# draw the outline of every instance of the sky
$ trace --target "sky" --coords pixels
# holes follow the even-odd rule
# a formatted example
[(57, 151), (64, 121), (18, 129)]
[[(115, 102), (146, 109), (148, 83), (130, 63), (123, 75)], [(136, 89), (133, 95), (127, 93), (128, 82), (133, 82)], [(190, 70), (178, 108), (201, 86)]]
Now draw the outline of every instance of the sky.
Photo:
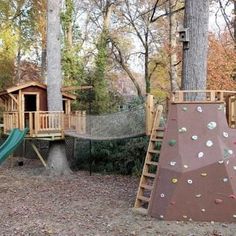
[[(218, 11), (219, 6), (217, 3), (212, 6), (211, 6), (210, 10), (209, 25), (209, 30), (214, 32), (216, 33), (220, 33), (220, 31), (223, 31), (226, 25), (224, 18), (221, 13), (222, 12)], [(230, 6), (226, 8), (226, 12), (229, 17), (233, 15), (232, 13), (233, 9), (233, 5)], [(221, 2), (225, 2), (224, 0)]]

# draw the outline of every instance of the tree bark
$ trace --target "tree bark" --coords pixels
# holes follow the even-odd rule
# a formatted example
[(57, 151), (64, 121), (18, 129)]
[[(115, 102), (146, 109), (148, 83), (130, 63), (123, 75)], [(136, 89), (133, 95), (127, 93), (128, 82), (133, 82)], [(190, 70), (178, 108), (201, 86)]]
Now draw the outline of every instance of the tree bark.
[(47, 162), (50, 172), (51, 175), (56, 175), (54, 176), (61, 175), (66, 175), (71, 174), (72, 171), (70, 170), (66, 156), (65, 142), (64, 140), (61, 140), (57, 141), (51, 141), (49, 145), (49, 151), (48, 160)]
[(170, 75), (171, 91), (175, 91), (180, 89), (179, 88), (177, 81), (178, 79), (176, 63), (177, 65), (177, 55), (176, 50), (177, 44), (176, 35), (176, 31), (177, 23), (175, 14), (173, 14), (174, 9), (173, 8), (173, 0), (169, 0), (169, 40), (170, 54), (169, 61), (170, 71)]
[(234, 14), (233, 24), (234, 32), (234, 39), (235, 51), (236, 49), (236, 1), (234, 0), (234, 12), (233, 10)]
[[(60, 32), (60, 12), (61, 0), (48, 0), (47, 11), (47, 91), (48, 107), (48, 111), (63, 111), (62, 99), (61, 88), (62, 83), (61, 66), (61, 55)], [(65, 146), (65, 140), (59, 141), (51, 141), (49, 148), (48, 166), (49, 168), (50, 174), (57, 175), (66, 174), (71, 173), (66, 157)]]
[(116, 60), (127, 74), (133, 83), (137, 91), (138, 96), (141, 98), (142, 96), (142, 94), (140, 86), (135, 77), (132, 73), (128, 66), (126, 64), (123, 57), (122, 53), (120, 49), (113, 39), (111, 37), (110, 39), (112, 43), (114, 48), (116, 48), (117, 52), (118, 52), (118, 56), (113, 50), (113, 54)]
[(48, 111), (63, 111), (62, 103), (61, 84), (62, 86), (61, 63), (61, 55), (60, 32), (60, 12), (61, 0), (48, 0), (47, 17), (47, 81), (48, 103)]
[(184, 43), (183, 52), (183, 57), (182, 80), (182, 89), (187, 90), (192, 90), (196, 89), (198, 90), (202, 89), (202, 90), (206, 89), (207, 69), (207, 59), (208, 37), (208, 32), (209, 10), (209, 0), (185, 0), (185, 7), (184, 28), (189, 28), (189, 43)]
[(42, 46), (41, 57), (41, 77), (44, 83), (45, 81), (46, 83), (45, 79), (46, 81), (46, 76), (45, 74), (47, 61), (46, 63), (47, 54), (46, 56), (47, 53), (46, 50), (47, 52), (46, 46), (44, 46), (46, 47)]

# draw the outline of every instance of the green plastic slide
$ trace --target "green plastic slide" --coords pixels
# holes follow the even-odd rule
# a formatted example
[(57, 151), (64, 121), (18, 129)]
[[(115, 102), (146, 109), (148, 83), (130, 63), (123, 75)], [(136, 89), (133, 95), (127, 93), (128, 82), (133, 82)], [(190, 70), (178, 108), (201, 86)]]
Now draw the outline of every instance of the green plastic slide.
[(22, 131), (17, 128), (16, 128), (12, 130), (10, 134), (6, 140), (0, 147), (0, 164), (2, 164), (7, 158), (18, 146), (23, 140), (25, 136), (28, 131), (28, 128), (27, 128)]

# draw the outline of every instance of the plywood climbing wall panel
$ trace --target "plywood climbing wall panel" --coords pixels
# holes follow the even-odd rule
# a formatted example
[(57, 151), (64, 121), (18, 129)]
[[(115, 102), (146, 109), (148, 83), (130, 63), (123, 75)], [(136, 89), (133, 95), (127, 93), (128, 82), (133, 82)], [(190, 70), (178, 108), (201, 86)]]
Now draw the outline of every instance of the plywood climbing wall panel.
[(171, 104), (169, 108), (169, 115), (167, 125), (160, 155), (158, 173), (156, 177), (152, 196), (149, 207), (148, 214), (159, 219), (170, 220), (181, 220), (232, 222), (236, 222), (236, 133), (234, 129), (230, 129), (227, 123), (223, 104)]

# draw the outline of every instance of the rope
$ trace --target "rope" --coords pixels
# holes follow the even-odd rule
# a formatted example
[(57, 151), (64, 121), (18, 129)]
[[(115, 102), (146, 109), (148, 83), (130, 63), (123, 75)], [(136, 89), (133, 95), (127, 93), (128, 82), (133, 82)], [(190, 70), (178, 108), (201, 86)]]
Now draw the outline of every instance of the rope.
[(78, 133), (74, 131), (65, 131), (65, 135), (67, 135), (79, 138), (90, 140), (108, 140), (123, 139), (127, 138), (145, 136), (145, 105), (141, 105), (136, 107), (129, 110), (108, 114), (102, 115), (86, 115), (86, 132), (82, 134), (83, 133)]

